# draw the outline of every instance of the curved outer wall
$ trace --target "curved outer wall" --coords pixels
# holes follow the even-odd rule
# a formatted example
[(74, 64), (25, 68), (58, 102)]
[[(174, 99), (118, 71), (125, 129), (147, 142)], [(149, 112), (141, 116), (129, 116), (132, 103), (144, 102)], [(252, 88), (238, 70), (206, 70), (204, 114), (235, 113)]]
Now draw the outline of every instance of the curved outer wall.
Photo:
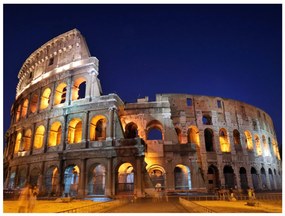
[(7, 146), (4, 153), (4, 189), (22, 188), (28, 182), (39, 187), (41, 196), (59, 196), (64, 195), (81, 197), (96, 195), (113, 196), (123, 194), (142, 196), (153, 193), (155, 185), (159, 184), (168, 191), (180, 190), (205, 191), (213, 191), (217, 188), (224, 187), (229, 188), (234, 187), (241, 190), (252, 187), (258, 190), (281, 190), (281, 162), (273, 124), (270, 116), (258, 108), (238, 101), (216, 97), (180, 94), (158, 94), (155, 101), (150, 101), (146, 98), (138, 99), (137, 103), (124, 104), (117, 94), (103, 95), (98, 77), (98, 59), (90, 56), (86, 42), (78, 30), (74, 29), (51, 40), (34, 52), (25, 62), (19, 73), (19, 82), (15, 101), (11, 109), (11, 125), (6, 134)]

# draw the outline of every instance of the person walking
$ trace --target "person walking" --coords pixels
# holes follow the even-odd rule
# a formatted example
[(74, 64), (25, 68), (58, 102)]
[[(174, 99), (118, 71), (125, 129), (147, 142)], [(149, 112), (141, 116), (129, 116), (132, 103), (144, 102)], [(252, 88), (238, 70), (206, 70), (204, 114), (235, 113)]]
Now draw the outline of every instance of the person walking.
[(28, 184), (26, 184), (24, 188), (21, 190), (19, 198), (19, 202), (18, 213), (26, 213), (28, 210), (30, 199), (31, 194), (30, 185)]
[(32, 213), (35, 207), (36, 202), (38, 193), (39, 193), (39, 191), (37, 187), (38, 186), (35, 186), (31, 188), (31, 194), (29, 199), (28, 212), (31, 213)]

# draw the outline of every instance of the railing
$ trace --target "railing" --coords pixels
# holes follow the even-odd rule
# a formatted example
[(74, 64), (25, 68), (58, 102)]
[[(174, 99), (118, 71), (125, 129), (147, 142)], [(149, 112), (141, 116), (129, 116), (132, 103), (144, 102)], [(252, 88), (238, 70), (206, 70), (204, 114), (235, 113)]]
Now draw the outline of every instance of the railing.
[(179, 198), (179, 203), (187, 209), (189, 208), (192, 211), (199, 213), (215, 213), (215, 211), (213, 211), (213, 210), (198, 204), (193, 202), (180, 197)]
[(86, 206), (70, 209), (62, 211), (56, 212), (57, 213), (102, 213), (110, 210), (111, 209), (127, 204), (129, 201), (126, 199), (122, 199), (113, 201), (106, 202), (102, 202), (96, 203)]

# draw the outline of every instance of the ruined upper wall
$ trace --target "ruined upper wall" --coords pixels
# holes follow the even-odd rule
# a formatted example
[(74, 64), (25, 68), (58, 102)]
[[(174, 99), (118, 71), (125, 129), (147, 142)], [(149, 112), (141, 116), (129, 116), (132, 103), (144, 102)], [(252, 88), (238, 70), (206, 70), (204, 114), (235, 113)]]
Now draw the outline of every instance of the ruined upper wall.
[[(90, 53), (85, 40), (81, 33), (77, 29), (73, 29), (52, 39), (43, 45), (35, 51), (27, 58), (19, 72), (18, 76), (19, 80), (16, 93), (16, 98), (27, 88), (41, 80), (42, 80), (49, 76), (46, 74), (57, 69), (55, 72), (57, 73), (80, 66), (82, 60), (90, 60), (95, 66), (98, 73), (98, 60), (94, 57), (90, 58)], [(84, 63), (86, 66), (86, 61)]]

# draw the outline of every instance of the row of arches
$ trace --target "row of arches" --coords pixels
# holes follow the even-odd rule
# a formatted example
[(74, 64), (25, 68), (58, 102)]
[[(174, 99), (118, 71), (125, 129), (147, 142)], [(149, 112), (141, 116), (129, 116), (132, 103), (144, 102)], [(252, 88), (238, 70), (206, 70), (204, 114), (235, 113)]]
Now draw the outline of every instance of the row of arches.
[[(240, 180), (239, 184), (241, 189), (245, 190), (249, 188), (249, 181), (248, 176), (251, 176), (252, 184), (255, 190), (274, 190), (281, 189), (281, 176), (280, 172), (277, 173), (275, 169), (268, 168), (268, 171), (266, 172), (264, 167), (261, 168), (259, 174), (254, 167), (250, 167), (250, 175), (247, 175), (247, 171), (246, 168), (242, 167), (239, 168), (238, 174), (235, 173), (233, 168), (229, 165), (225, 165), (222, 173), (224, 176), (224, 185), (221, 185), (220, 176), (221, 175), (217, 167), (211, 164), (208, 168), (208, 184), (209, 190), (213, 190), (217, 188), (236, 188), (237, 184), (237, 175), (239, 175), (239, 180)], [(269, 177), (269, 183), (267, 180), (267, 174)]]
[[(41, 176), (40, 168), (33, 168), (28, 177), (26, 168), (19, 169), (19, 172), (14, 171), (10, 174), (8, 186), (10, 188), (23, 187), (27, 181), (32, 185), (42, 186), (44, 195), (62, 195), (62, 193), (66, 196), (77, 196), (82, 173), (78, 165), (74, 164), (68, 166), (62, 171), (64, 174), (62, 184), (60, 178), (60, 171), (58, 167), (53, 165), (48, 168), (43, 176)], [(107, 184), (107, 168), (102, 164), (96, 163), (91, 165), (86, 175), (85, 182), (87, 191), (87, 195), (105, 195)], [(136, 180), (134, 166), (129, 162), (125, 162), (117, 168), (115, 180), (115, 194), (133, 194), (135, 186), (134, 185)], [(174, 167), (174, 175), (175, 189), (180, 190), (188, 190), (192, 188), (191, 177), (191, 173), (189, 167), (179, 164)], [(163, 189), (166, 185), (166, 173), (164, 168), (159, 165), (153, 165), (147, 169), (153, 188), (159, 183)]]
[[(73, 81), (72, 88), (68, 90), (68, 86), (66, 82), (62, 82), (58, 84), (55, 88), (54, 93), (52, 98), (52, 91), (51, 87), (46, 87), (42, 92), (40, 96), (38, 92), (33, 93), (29, 99), (29, 97), (23, 100), (23, 102), (18, 105), (16, 109), (16, 117), (15, 121), (18, 122), (21, 118), (25, 118), (27, 115), (29, 110), (30, 113), (35, 113), (39, 110), (43, 110), (47, 109), (50, 105), (56, 106), (60, 104), (64, 104), (68, 98), (67, 97), (68, 92), (67, 91), (71, 91), (70, 101), (74, 101), (80, 99), (85, 98), (87, 81), (85, 77), (79, 77)], [(53, 97), (53, 102), (51, 101), (52, 99)]]
[[(106, 135), (107, 119), (104, 115), (97, 115), (92, 118), (90, 124), (89, 131), (90, 129), (90, 141), (101, 141), (106, 139)], [(67, 143), (69, 144), (80, 143), (82, 140), (82, 120), (79, 118), (74, 118), (69, 121), (67, 133)], [(31, 147), (32, 139), (32, 131), (30, 128), (23, 131), (23, 136), (22, 132), (18, 132), (16, 138), (14, 153), (18, 153), (20, 151), (29, 151)], [(61, 121), (56, 121), (51, 124), (48, 135), (48, 146), (50, 147), (59, 145), (62, 143), (62, 139), (63, 129)], [(35, 149), (40, 149), (44, 144), (44, 138), (46, 129), (43, 125), (39, 125), (36, 129), (34, 134), (33, 147)]]

